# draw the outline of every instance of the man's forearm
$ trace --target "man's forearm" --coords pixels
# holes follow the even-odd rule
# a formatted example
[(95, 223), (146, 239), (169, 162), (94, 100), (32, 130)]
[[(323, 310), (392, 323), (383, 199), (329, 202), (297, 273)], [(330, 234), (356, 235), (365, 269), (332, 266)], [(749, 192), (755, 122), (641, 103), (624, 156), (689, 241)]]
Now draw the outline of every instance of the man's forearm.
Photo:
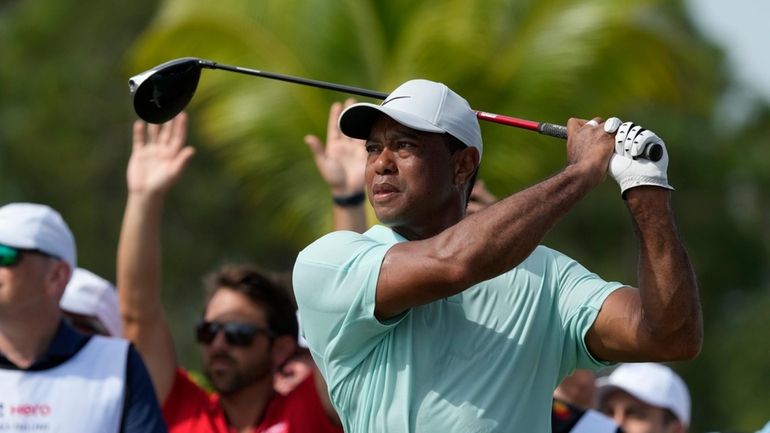
[(160, 236), (163, 202), (160, 196), (130, 193), (128, 199), (119, 241), (117, 264), (117, 279), (123, 319), (129, 326), (146, 321), (146, 317), (162, 314), (160, 302), (161, 270), (161, 256)]
[(161, 257), (160, 236), (162, 212), (162, 195), (152, 196), (130, 193), (125, 213), (118, 250), (118, 288), (124, 331), (124, 337), (133, 343), (143, 357), (153, 383), (158, 401), (164, 402), (173, 384), (177, 362), (171, 333), (165, 318), (160, 296), (161, 284)]
[(632, 216), (640, 243), (639, 271), (639, 287), (643, 313), (642, 318), (643, 324), (653, 338), (664, 344), (666, 349), (676, 352), (680, 358), (692, 358), (699, 352), (702, 342), (702, 317), (696, 276), (684, 245), (679, 235), (670, 206), (670, 191), (651, 186), (631, 189), (627, 195), (627, 204)]
[[(468, 218), (456, 227), (457, 231), (465, 234), (456, 237), (463, 246), (458, 245), (458, 256), (467, 260), (469, 269), (482, 270), (484, 275), (479, 275), (480, 281), (496, 276), (514, 267), (529, 256), (545, 235), (554, 225), (562, 217), (594, 187), (581, 172), (569, 168), (548, 179), (509, 197)], [(446, 234), (458, 235), (450, 229)]]
[(467, 217), (434, 237), (421, 241), (401, 243), (390, 249), (383, 262), (377, 288), (377, 317), (382, 319), (392, 317), (410, 307), (423, 304), (456, 294), (479, 282), (495, 277), (513, 268), (529, 256), (555, 222), (591, 190), (594, 185), (574, 169), (568, 168), (551, 178), (500, 201), (485, 209)]

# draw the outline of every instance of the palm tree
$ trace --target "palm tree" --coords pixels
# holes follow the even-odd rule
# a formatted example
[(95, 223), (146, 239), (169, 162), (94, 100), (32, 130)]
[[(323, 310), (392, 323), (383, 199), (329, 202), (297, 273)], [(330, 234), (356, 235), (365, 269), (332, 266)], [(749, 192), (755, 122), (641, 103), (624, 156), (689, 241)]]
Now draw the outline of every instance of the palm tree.
[[(215, 3), (186, 0), (168, 0), (136, 46), (129, 62), (134, 73), (175, 57), (196, 56), (237, 65), (387, 91), (410, 78), (425, 77), (446, 83), (469, 100), (474, 108), (538, 120), (562, 123), (570, 116), (589, 118), (595, 115), (632, 114), (649, 118), (644, 109), (657, 105), (677, 105), (689, 111), (713, 97), (717, 82), (701, 67), (711, 57), (663, 1), (558, 0), (518, 1), (489, 0), (413, 1), (276, 1), (222, 0)], [(205, 72), (193, 106), (194, 116), (207, 145), (215, 149), (248, 190), (254, 211), (274, 213), (275, 228), (286, 232), (299, 247), (329, 228), (330, 199), (301, 138), (305, 133), (322, 133), (329, 102), (346, 96), (322, 90), (223, 73)], [(495, 125), (483, 125), (487, 146), (481, 174), (496, 191), (508, 191), (547, 175), (564, 160), (561, 142)], [(694, 79), (705, 83), (696, 94), (688, 84)]]

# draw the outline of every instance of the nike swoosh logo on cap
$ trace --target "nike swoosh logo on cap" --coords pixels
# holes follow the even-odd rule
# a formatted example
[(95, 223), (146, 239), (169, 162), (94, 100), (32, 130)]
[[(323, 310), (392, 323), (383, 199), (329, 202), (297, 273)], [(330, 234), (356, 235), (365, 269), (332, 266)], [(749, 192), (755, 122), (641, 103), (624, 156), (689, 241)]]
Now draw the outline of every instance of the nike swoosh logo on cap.
[(411, 98), (411, 96), (406, 95), (404, 96), (399, 96), (388, 99), (384, 101), (381, 105), (383, 106), (395, 100), (400, 99), (407, 98)]

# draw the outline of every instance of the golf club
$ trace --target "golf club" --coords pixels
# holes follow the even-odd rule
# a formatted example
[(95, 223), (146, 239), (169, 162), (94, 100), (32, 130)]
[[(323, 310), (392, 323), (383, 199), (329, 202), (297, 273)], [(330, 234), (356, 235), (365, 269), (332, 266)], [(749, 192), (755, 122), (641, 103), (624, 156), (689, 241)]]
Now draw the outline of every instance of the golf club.
[[(129, 80), (129, 88), (132, 95), (135, 112), (140, 118), (150, 123), (160, 124), (170, 120), (183, 110), (190, 101), (197, 87), (202, 68), (217, 69), (337, 91), (382, 100), (386, 99), (388, 94), (361, 88), (263, 71), (222, 64), (208, 60), (192, 57), (186, 57), (169, 61), (132, 77)], [(567, 138), (567, 130), (565, 126), (516, 118), (508, 116), (480, 111), (475, 111), (478, 119), (538, 132), (544, 135), (565, 139)], [(639, 157), (653, 161), (657, 161), (662, 157), (663, 149), (661, 145), (652, 142)]]

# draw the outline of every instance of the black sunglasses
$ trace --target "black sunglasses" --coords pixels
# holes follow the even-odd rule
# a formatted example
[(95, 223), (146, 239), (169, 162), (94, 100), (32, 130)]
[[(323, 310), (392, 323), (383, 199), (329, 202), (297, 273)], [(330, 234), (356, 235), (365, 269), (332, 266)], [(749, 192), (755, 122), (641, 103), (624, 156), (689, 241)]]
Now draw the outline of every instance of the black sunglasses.
[(229, 322), (225, 323), (201, 321), (196, 326), (196, 340), (200, 343), (208, 345), (212, 343), (220, 331), (223, 331), (226, 340), (229, 345), (234, 346), (243, 347), (250, 346), (257, 334), (264, 334), (272, 341), (275, 336), (271, 330), (248, 324)]
[(42, 251), (34, 249), (23, 249), (0, 244), (0, 267), (12, 267), (20, 262), (24, 253), (33, 253), (56, 259), (60, 259), (57, 257)]

